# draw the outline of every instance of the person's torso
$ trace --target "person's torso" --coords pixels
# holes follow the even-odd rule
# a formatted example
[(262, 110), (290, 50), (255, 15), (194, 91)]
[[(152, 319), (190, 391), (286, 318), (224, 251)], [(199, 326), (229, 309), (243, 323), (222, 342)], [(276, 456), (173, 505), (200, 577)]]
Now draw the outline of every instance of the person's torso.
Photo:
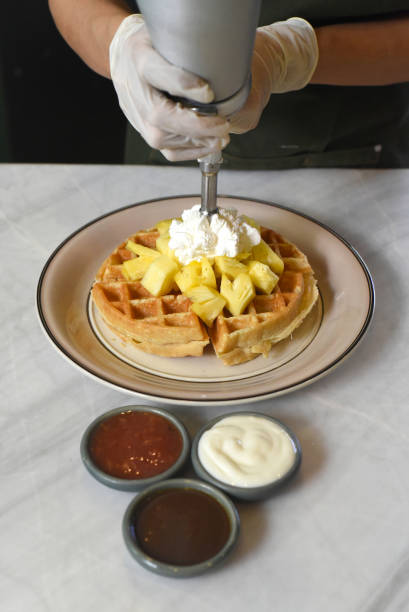
[(405, 0), (263, 0), (260, 14), (259, 25), (265, 25), (297, 16), (306, 19), (315, 27), (333, 23), (348, 22), (359, 19), (373, 18), (377, 16), (383, 16), (387, 14), (392, 14), (409, 10), (409, 2)]
[[(224, 167), (237, 168), (284, 168), (322, 166), (409, 166), (409, 82), (384, 87), (348, 87), (317, 85), (310, 85), (300, 91), (272, 95), (256, 129), (241, 135), (232, 135), (230, 143), (223, 153)], [(383, 18), (409, 10), (409, 0), (263, 0), (259, 24), (265, 25), (295, 16), (304, 18), (315, 27), (336, 23)], [(134, 133), (128, 140), (128, 157), (138, 157), (143, 159), (138, 163), (168, 163), (159, 152), (150, 150)]]

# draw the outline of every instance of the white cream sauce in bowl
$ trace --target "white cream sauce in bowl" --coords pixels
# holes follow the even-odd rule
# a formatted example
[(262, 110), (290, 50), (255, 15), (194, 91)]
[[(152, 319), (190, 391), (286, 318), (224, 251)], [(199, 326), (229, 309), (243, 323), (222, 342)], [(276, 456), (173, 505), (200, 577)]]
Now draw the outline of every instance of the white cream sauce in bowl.
[(240, 412), (220, 416), (204, 426), (195, 437), (192, 447), (192, 462), (197, 475), (238, 498), (252, 500), (265, 498), (295, 475), (300, 466), (302, 453), (298, 439), (284, 424), (270, 416), (254, 412)]

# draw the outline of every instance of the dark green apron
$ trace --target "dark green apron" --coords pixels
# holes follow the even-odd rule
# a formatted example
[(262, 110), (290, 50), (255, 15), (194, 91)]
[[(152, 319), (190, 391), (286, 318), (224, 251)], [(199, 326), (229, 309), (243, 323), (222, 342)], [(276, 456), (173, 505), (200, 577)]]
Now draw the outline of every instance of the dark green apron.
[[(301, 91), (272, 95), (256, 129), (242, 135), (231, 135), (231, 142), (223, 152), (224, 167), (243, 169), (278, 169), (308, 167), (409, 167), (409, 82), (390, 86), (352, 87), (309, 85)], [(373, 19), (409, 10), (409, 0), (264, 0), (259, 25), (268, 24), (294, 16), (305, 17), (314, 27), (328, 24)], [(169, 164), (160, 152), (152, 150), (131, 127), (127, 136), (125, 163)]]

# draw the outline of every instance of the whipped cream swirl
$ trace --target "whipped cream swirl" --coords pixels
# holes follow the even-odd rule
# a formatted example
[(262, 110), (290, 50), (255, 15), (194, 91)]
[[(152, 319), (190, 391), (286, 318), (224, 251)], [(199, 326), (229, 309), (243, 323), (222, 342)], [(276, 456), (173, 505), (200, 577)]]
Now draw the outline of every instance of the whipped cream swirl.
[(234, 209), (219, 209), (219, 213), (213, 215), (209, 218), (200, 212), (200, 204), (182, 212), (182, 220), (173, 220), (169, 229), (170, 238), (169, 245), (180, 262), (185, 265), (195, 260), (199, 260), (203, 257), (225, 256), (234, 257), (240, 253), (248, 251), (254, 246), (260, 242), (261, 238), (258, 229), (252, 226)]

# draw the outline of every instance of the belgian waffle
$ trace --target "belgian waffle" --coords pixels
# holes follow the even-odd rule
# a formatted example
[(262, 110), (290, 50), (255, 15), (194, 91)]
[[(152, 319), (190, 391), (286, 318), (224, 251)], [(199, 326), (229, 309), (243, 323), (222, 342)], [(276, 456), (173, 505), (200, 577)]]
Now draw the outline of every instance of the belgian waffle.
[[(266, 356), (274, 344), (289, 336), (308, 314), (317, 300), (318, 292), (313, 272), (305, 255), (294, 245), (271, 229), (261, 228), (261, 237), (284, 262), (284, 269), (276, 286), (270, 295), (256, 295), (243, 314), (234, 317), (225, 308), (208, 331), (191, 307), (191, 301), (181, 294), (176, 285), (172, 292), (162, 297), (154, 297), (137, 281), (127, 281), (122, 272), (122, 262), (135, 256), (126, 247), (127, 241), (121, 244), (103, 263), (98, 271), (92, 291), (92, 297), (104, 321), (119, 337), (146, 352), (168, 357), (200, 356), (211, 339), (216, 355), (227, 365), (234, 365), (248, 361), (262, 354)], [(129, 240), (154, 249), (160, 232), (154, 229), (137, 232)]]
[[(161, 297), (154, 297), (137, 281), (127, 281), (122, 272), (122, 262), (135, 256), (126, 249), (126, 240), (104, 261), (98, 272), (91, 293), (93, 300), (106, 324), (122, 339), (133, 344), (140, 350), (157, 355), (169, 357), (198, 356), (202, 355), (203, 349), (209, 342), (207, 331), (197, 315), (190, 310), (191, 302), (178, 291)], [(140, 231), (129, 238), (133, 241), (149, 248), (155, 248), (158, 231)]]
[(273, 345), (287, 337), (301, 324), (317, 300), (318, 292), (313, 272), (305, 255), (294, 245), (273, 230), (261, 227), (261, 237), (284, 262), (284, 269), (278, 283), (270, 295), (257, 295), (243, 314), (234, 317), (225, 311), (217, 317), (211, 333), (211, 340), (217, 356), (227, 365), (235, 365), (253, 359), (262, 353), (265, 357)]

